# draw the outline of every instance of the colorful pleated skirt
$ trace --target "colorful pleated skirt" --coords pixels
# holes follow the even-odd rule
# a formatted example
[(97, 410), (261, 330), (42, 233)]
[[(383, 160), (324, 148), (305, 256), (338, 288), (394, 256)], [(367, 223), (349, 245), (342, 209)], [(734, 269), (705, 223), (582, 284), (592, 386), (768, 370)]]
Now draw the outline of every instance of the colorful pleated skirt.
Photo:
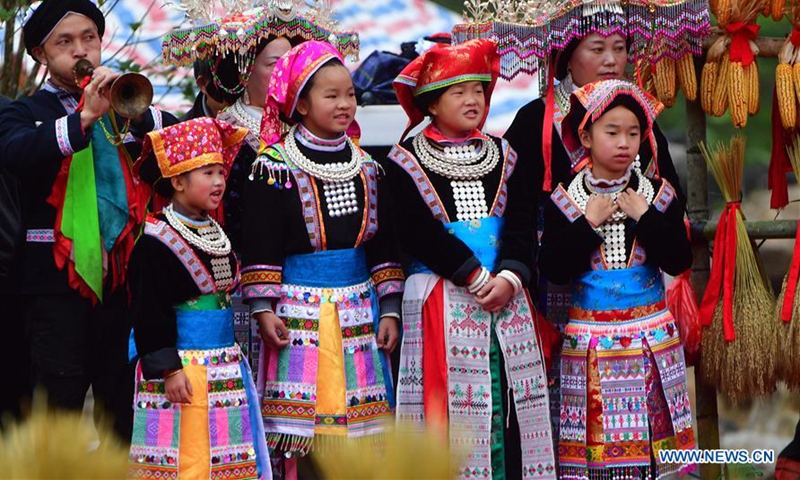
[(137, 367), (137, 388), (134, 401), (134, 430), (130, 452), (130, 476), (138, 478), (180, 479), (272, 479), (271, 470), (264, 432), (260, 417), (258, 397), (248, 362), (233, 339), (233, 314), (227, 294), (211, 294), (202, 296), (176, 307), (178, 334), (176, 346), (183, 365), (183, 370), (192, 386), (192, 400), (190, 404), (173, 404), (166, 399), (163, 379), (143, 379), (141, 366)]
[[(532, 304), (526, 292), (517, 294), (501, 312), (494, 314), (483, 309), (466, 289), (436, 275), (416, 263), (406, 283), (403, 304), (404, 335), (401, 353), (397, 410), (398, 422), (409, 422), (420, 427), (436, 427), (448, 433), (452, 451), (463, 458), (457, 474), (462, 478), (505, 478), (506, 474), (514, 475), (520, 467), (524, 478), (555, 478), (555, 461), (548, 402), (545, 365), (533, 315)], [(503, 218), (488, 217), (480, 220), (445, 224), (449, 231), (467, 244), (485, 267), (492, 269), (496, 263), (498, 248), (497, 240), (502, 232)], [(518, 438), (511, 438), (504, 426), (512, 401), (519, 426)], [(521, 466), (505, 466), (506, 448), (518, 448), (521, 455)], [(504, 375), (509, 389), (506, 408), (501, 387)]]
[(369, 276), (364, 250), (358, 249), (332, 250), (287, 257), (284, 262), (281, 295), (276, 307), (276, 313), (289, 329), (291, 344), (279, 350), (263, 348), (264, 381), (261, 411), (269, 447), (287, 456), (304, 455), (328, 442), (339, 443), (346, 440), (375, 436), (384, 432), (394, 404), (392, 381), (387, 355), (377, 347), (376, 336), (379, 319), (378, 298)]
[(683, 349), (676, 324), (664, 301), (664, 287), (660, 271), (649, 265), (619, 270), (591, 271), (578, 278), (573, 285), (572, 306), (562, 351), (561, 370), (561, 397), (559, 459), (559, 479), (653, 479), (690, 472), (694, 465), (661, 463), (658, 451), (694, 449), (695, 444)]

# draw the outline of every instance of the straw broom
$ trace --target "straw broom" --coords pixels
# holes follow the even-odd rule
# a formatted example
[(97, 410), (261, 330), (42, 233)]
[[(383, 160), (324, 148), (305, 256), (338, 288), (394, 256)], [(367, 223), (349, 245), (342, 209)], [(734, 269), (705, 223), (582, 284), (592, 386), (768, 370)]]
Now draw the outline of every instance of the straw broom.
[[(710, 151), (701, 143), (701, 151), (728, 205), (724, 213), (736, 226), (727, 231), (735, 235), (727, 241), (735, 243), (735, 265), (726, 265), (730, 257), (723, 261), (721, 253), (726, 249), (724, 232), (718, 232), (714, 245), (715, 252), (711, 278), (729, 268), (733, 268), (733, 292), (726, 293), (730, 286), (724, 280), (717, 290), (710, 280), (701, 308), (701, 317), (706, 330), (703, 335), (701, 365), (705, 379), (715, 385), (734, 405), (755, 397), (766, 396), (774, 392), (777, 379), (776, 359), (777, 355), (776, 324), (774, 317), (774, 297), (757, 253), (746, 231), (743, 214), (739, 208), (745, 146), (745, 137), (734, 136), (728, 146), (721, 144)], [(726, 318), (732, 311), (732, 325), (725, 326)]]
[(420, 431), (412, 425), (401, 424), (396, 428), (388, 424), (385, 444), (373, 443), (345, 442), (335, 449), (317, 452), (312, 458), (322, 473), (322, 477), (330, 480), (347, 479), (378, 480), (387, 478), (408, 479), (453, 479), (457, 477), (458, 468), (463, 456), (450, 451), (447, 435), (436, 429)]
[(84, 421), (79, 413), (52, 411), (46, 407), (44, 395), (37, 395), (34, 399), (34, 409), (32, 415), (25, 421), (11, 425), (0, 437), (0, 478), (31, 479), (113, 479), (126, 477), (128, 466), (128, 449), (116, 441), (108, 425), (98, 424), (98, 433), (103, 440), (97, 448), (91, 450), (96, 435), (91, 426)]
[[(785, 277), (775, 310), (778, 325), (778, 343), (781, 354), (778, 368), (780, 377), (792, 390), (800, 391), (800, 288), (795, 288), (791, 303), (786, 302), (787, 288), (792, 279), (797, 282), (798, 274), (797, 270), (800, 266), (800, 242), (800, 238), (795, 239), (795, 249), (790, 270)], [(787, 146), (788, 156), (795, 176), (800, 183), (800, 137), (794, 136), (791, 144)]]

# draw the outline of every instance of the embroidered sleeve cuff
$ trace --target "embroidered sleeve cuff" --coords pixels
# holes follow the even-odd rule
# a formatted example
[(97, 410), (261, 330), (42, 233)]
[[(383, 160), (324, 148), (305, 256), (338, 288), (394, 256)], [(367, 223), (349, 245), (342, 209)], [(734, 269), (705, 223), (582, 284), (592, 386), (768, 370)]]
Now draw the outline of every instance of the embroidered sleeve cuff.
[(144, 114), (142, 119), (139, 123), (133, 124), (132, 122), (129, 134), (125, 139), (125, 143), (129, 143), (131, 139), (135, 141), (142, 141), (145, 135), (149, 132), (163, 128), (163, 117), (160, 110), (151, 106), (148, 112)]
[(262, 298), (279, 298), (282, 280), (282, 267), (269, 265), (253, 265), (242, 269), (241, 280), (243, 298), (250, 303), (251, 300)]
[(55, 133), (60, 152), (65, 157), (73, 155), (76, 151), (80, 151), (88, 146), (91, 135), (91, 129), (84, 133), (81, 126), (80, 113), (76, 113), (59, 118), (55, 122)]
[(257, 313), (266, 312), (274, 312), (274, 311), (271, 299), (263, 298), (254, 298), (249, 303), (249, 308), (251, 316)]
[(376, 289), (377, 294), (380, 299), (387, 295), (399, 293), (403, 292), (405, 278), (400, 263), (385, 263), (371, 268), (371, 280)]
[(531, 278), (531, 271), (525, 264), (521, 262), (516, 260), (507, 259), (501, 261), (495, 271), (499, 272), (503, 270), (508, 270), (512, 271), (518, 275), (523, 282), (523, 286), (527, 286), (530, 282)]
[(142, 366), (142, 372), (145, 379), (163, 378), (165, 371), (181, 369), (182, 364), (176, 348), (164, 348), (145, 355), (141, 357), (140, 361)]
[(454, 272), (450, 280), (458, 286), (464, 286), (467, 284), (467, 280), (469, 276), (476, 268), (480, 268), (481, 264), (477, 257), (472, 256), (460, 267)]
[(401, 295), (393, 294), (379, 299), (380, 317), (388, 316), (396, 318), (399, 320), (401, 317), (401, 310), (402, 300)]

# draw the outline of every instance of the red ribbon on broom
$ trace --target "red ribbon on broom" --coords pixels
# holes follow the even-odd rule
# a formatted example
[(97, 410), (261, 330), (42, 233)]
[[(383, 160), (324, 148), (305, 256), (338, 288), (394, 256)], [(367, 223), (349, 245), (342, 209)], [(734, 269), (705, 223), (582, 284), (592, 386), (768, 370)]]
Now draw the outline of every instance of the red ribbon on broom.
[(798, 281), (798, 277), (800, 277), (800, 223), (799, 221), (794, 247), (794, 251), (790, 268), (787, 280), (787, 284), (781, 311), (781, 319), (787, 323), (791, 321), (792, 313), (794, 306), (794, 302)]
[(740, 209), (741, 201), (727, 203), (719, 221), (715, 235), (711, 274), (700, 308), (700, 324), (706, 327), (711, 325), (714, 313), (718, 304), (722, 288), (724, 339), (729, 342), (736, 339), (733, 318), (733, 308), (737, 237), (736, 227), (737, 213)]

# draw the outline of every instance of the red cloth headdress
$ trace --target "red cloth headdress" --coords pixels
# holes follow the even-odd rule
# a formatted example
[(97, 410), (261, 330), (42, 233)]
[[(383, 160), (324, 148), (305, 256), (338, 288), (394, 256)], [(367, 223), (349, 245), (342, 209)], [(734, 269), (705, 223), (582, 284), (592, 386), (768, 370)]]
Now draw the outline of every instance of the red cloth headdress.
[(393, 83), (398, 100), (409, 118), (408, 124), (402, 138), (410, 131), (424, 120), (425, 114), (415, 105), (414, 98), (425, 93), (469, 81), (479, 81), (489, 83), (484, 90), (486, 101), (486, 112), (478, 128), (482, 128), (488, 115), (491, 95), (498, 78), (500, 70), (500, 58), (497, 52), (497, 44), (493, 40), (483, 39), (475, 39), (456, 46), (437, 46), (428, 51), (406, 66)]

